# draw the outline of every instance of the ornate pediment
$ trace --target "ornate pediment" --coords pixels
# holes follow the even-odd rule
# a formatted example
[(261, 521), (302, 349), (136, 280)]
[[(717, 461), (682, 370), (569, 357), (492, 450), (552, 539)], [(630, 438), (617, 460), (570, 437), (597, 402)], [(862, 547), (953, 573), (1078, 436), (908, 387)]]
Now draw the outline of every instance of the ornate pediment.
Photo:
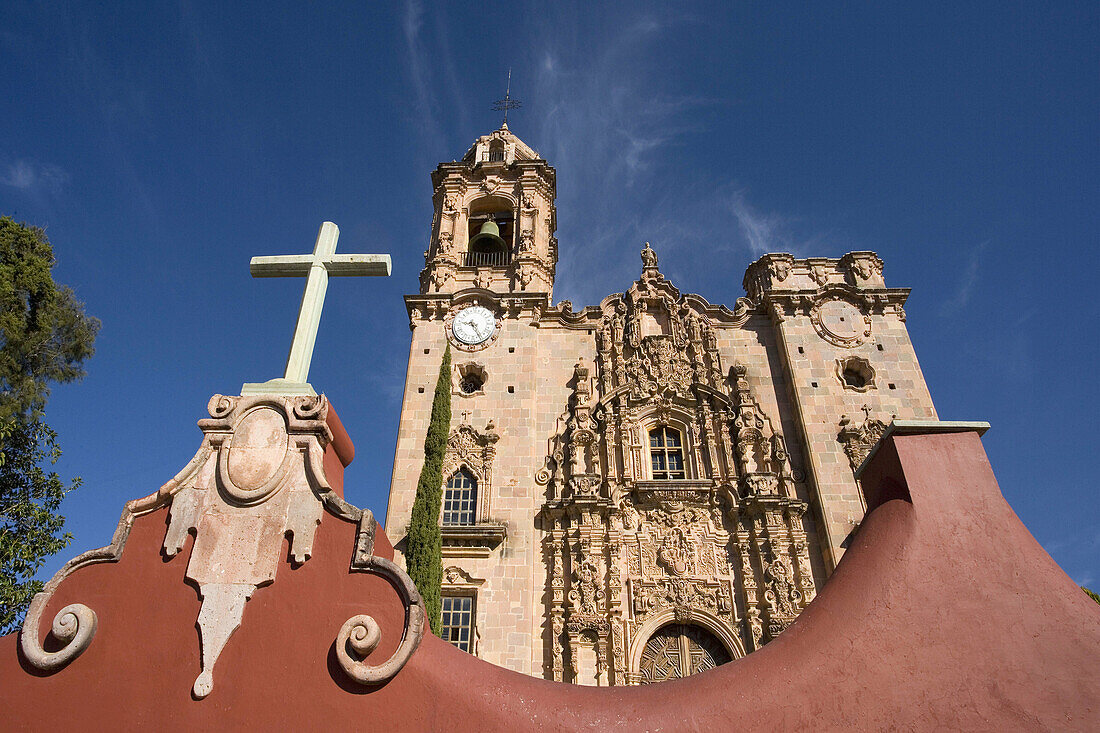
[(648, 245), (642, 255), (644, 268), (641, 278), (624, 294), (606, 299), (602, 305), (604, 314), (597, 332), (597, 349), (601, 391), (605, 396), (618, 389), (627, 389), (632, 400), (639, 401), (661, 392), (670, 391), (683, 397), (688, 397), (694, 384), (714, 386), (720, 382), (722, 370), (715, 331), (708, 314), (706, 301), (695, 295), (684, 296), (659, 273), (656, 254)]
[(491, 480), (492, 463), (496, 453), (495, 445), (501, 436), (495, 431), (495, 425), (490, 421), (482, 432), (467, 424), (460, 425), (452, 431), (448, 439), (442, 472), (444, 480), (461, 467), (465, 467), (472, 472), (479, 481), (487, 483)]

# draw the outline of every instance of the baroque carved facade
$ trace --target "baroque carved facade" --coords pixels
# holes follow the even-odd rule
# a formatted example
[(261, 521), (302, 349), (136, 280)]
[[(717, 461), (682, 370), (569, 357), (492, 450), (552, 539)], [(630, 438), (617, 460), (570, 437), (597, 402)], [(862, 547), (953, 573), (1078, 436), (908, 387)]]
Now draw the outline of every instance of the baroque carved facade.
[[(785, 628), (815, 593), (802, 517), (808, 506), (796, 494), (785, 441), (755, 400), (742, 363), (723, 367), (714, 332), (698, 299), (686, 298), (660, 274), (656, 255), (648, 244), (642, 253), (643, 275), (625, 294), (606, 299), (595, 335), (596, 370), (579, 361), (574, 368), (569, 405), (543, 469), (535, 479), (546, 484), (547, 499), (540, 515), (546, 561), (550, 644), (548, 675), (559, 681), (619, 684), (641, 681), (641, 652), (656, 624), (696, 622), (724, 632), (735, 657), (760, 646)], [(671, 434), (684, 468), (673, 477), (653, 479), (652, 444)], [(584, 657), (594, 661), (594, 668), (584, 668)]]
[[(473, 599), (471, 650), (486, 660), (549, 679), (596, 685), (636, 684), (688, 674), (743, 656), (775, 638), (798, 616), (836, 565), (865, 505), (852, 471), (892, 417), (936, 416), (905, 329), (903, 305), (909, 290), (886, 288), (882, 261), (871, 252), (854, 252), (837, 259), (766, 255), (750, 266), (732, 309), (679, 290), (660, 271), (657, 252), (647, 243), (641, 253), (641, 275), (630, 287), (578, 312), (569, 301), (551, 304), (558, 249), (555, 233), (554, 169), (504, 127), (476, 141), (462, 161), (440, 165), (433, 175), (436, 212), (419, 294), (406, 296), (413, 339), (386, 526), (400, 551), (413, 499), (435, 376), (445, 343), (454, 348), (456, 411), (445, 466), (444, 550), (448, 592)], [(455, 527), (447, 501), (473, 510)]]

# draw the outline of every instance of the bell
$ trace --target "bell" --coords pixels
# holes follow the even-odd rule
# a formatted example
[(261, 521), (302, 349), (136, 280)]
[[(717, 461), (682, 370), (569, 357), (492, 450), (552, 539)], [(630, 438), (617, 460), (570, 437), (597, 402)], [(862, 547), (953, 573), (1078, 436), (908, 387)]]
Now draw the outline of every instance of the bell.
[(494, 250), (506, 248), (506, 243), (500, 236), (499, 226), (492, 220), (488, 220), (481, 225), (478, 232), (470, 242), (470, 247), (471, 251), (480, 250)]

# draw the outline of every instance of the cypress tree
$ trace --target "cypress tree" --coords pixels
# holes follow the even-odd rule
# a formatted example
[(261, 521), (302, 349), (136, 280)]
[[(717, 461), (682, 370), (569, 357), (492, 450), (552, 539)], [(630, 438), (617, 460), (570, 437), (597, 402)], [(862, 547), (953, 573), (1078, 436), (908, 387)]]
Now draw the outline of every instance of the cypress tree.
[(450, 429), (451, 407), (450, 349), (448, 344), (445, 350), (440, 368), (434, 395), (431, 416), (424, 445), (425, 460), (420, 474), (408, 533), (406, 559), (409, 574), (423, 598), (424, 606), (432, 631), (438, 635), (441, 630), (441, 594), (442, 572), (440, 517), (443, 479), (442, 466)]

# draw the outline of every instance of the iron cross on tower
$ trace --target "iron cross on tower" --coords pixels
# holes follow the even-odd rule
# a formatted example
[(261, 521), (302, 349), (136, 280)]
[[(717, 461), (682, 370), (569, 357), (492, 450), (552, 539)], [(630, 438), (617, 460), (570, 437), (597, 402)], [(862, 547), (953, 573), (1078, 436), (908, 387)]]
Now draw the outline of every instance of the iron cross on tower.
[(340, 229), (333, 222), (325, 222), (321, 225), (312, 254), (252, 257), (250, 270), (252, 277), (307, 277), (296, 326), (283, 378), (261, 383), (246, 383), (242, 388), (242, 394), (316, 394), (307, 379), (327, 288), (329, 276), (389, 276), (391, 271), (391, 259), (389, 255), (364, 254), (335, 254)]
[(510, 96), (510, 68), (508, 74), (508, 80), (506, 90), (506, 94), (504, 98), (494, 102), (492, 109), (495, 111), (503, 111), (504, 113), (502, 128), (507, 130), (507, 119), (509, 110), (521, 108), (522, 104), (519, 100), (512, 99)]

